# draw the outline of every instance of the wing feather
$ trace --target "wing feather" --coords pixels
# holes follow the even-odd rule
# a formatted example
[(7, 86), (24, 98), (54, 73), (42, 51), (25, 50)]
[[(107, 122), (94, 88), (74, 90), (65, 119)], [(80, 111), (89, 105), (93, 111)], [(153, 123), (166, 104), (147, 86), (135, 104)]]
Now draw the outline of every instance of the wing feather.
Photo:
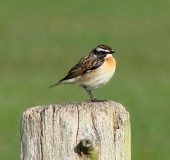
[(78, 76), (80, 76), (98, 68), (99, 67), (104, 63), (104, 59), (103, 58), (101, 59), (97, 59), (97, 57), (96, 57), (92, 54), (88, 54), (88, 55), (84, 57), (69, 71), (67, 76), (60, 81), (62, 81), (68, 79), (74, 78)]

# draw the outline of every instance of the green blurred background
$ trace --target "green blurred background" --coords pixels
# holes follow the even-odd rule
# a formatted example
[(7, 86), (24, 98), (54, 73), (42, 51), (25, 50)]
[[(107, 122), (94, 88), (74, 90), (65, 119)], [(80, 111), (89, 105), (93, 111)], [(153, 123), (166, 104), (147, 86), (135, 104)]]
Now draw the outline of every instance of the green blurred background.
[(108, 0), (104, 1), (98, 0), (76, 1), (38, 1), (32, 0), (28, 1), (10, 0), (6, 1), (2, 0), (0, 3), (0, 78), (1, 82), (0, 89), (0, 159), (5, 160), (16, 160), (20, 159), (20, 119), (23, 112), (28, 108), (40, 105), (48, 105), (53, 103), (70, 102), (89, 100), (87, 93), (79, 87), (71, 85), (61, 85), (52, 89), (47, 88), (52, 84), (64, 77), (69, 69), (82, 57), (90, 51), (96, 46), (103, 43), (110, 45), (116, 52), (114, 55), (117, 61), (117, 70), (112, 80), (103, 88), (93, 92), (96, 97), (100, 99), (109, 99), (123, 104), (130, 113), (131, 117), (132, 137), (132, 160), (151, 160), (170, 159), (170, 90), (170, 1), (161, 0), (153, 1), (148, 1), (144, 0), (138, 1), (133, 0), (125, 1), (114, 1)]

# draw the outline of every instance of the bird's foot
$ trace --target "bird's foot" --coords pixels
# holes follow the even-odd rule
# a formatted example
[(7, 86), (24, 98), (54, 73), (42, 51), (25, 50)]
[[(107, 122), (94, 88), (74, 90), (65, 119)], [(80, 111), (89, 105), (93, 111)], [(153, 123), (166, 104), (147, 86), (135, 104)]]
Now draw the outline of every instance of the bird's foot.
[(108, 100), (99, 100), (95, 98), (96, 99), (91, 99), (92, 102), (104, 102)]

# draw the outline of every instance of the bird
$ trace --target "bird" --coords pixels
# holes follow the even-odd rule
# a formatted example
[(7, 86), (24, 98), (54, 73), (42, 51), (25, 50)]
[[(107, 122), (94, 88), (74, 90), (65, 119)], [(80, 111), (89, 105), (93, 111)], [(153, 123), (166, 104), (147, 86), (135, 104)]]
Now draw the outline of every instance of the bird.
[(62, 79), (56, 83), (50, 86), (50, 88), (51, 88), (60, 84), (76, 84), (81, 87), (85, 89), (90, 97), (92, 102), (97, 102), (102, 101), (95, 98), (90, 90), (94, 90), (100, 88), (106, 84), (112, 77), (115, 72), (116, 66), (116, 61), (113, 56), (113, 52), (114, 54), (116, 52), (109, 46), (105, 44), (101, 44), (96, 47), (90, 51), (87, 55), (80, 59), (76, 65), (72, 68), (71, 68), (66, 76)]

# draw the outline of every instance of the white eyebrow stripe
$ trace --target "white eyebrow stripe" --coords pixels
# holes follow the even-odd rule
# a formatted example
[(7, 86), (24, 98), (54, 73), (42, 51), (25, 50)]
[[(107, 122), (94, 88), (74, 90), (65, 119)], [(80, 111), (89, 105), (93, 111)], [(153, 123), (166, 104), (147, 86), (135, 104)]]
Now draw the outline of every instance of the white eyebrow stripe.
[(111, 51), (100, 48), (96, 48), (96, 51), (100, 52), (101, 51), (108, 52), (109, 53)]

